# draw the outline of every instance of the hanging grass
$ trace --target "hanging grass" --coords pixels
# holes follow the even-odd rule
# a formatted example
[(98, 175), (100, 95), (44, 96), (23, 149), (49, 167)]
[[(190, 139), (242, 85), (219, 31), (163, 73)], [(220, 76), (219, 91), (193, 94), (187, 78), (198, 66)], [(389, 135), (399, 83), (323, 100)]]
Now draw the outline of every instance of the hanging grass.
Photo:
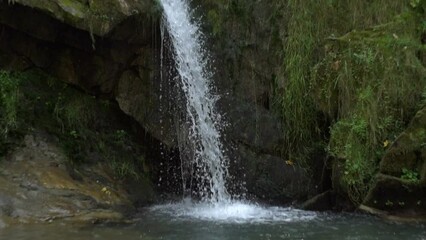
[(289, 0), (284, 8), (288, 13), (286, 17), (287, 25), (280, 31), (284, 44), (284, 59), (280, 79), (285, 82), (277, 85), (284, 85), (284, 92), (276, 96), (277, 100), (281, 106), (281, 114), (286, 127), (287, 139), (285, 146), (284, 153), (301, 164), (306, 166), (306, 161), (313, 149), (317, 145), (324, 133), (319, 127), (317, 122), (319, 110), (315, 100), (311, 94), (314, 90), (311, 82), (314, 65), (323, 57), (321, 49), (325, 42), (326, 38), (344, 34), (354, 29), (360, 29), (386, 22), (408, 6), (406, 2), (385, 0), (379, 1), (355, 1), (313, 0), (305, 1)]
[(385, 148), (404, 128), (419, 108), (426, 86), (426, 70), (419, 56), (425, 54), (426, 48), (421, 42), (421, 16), (414, 11), (410, 11), (395, 17), (392, 21), (361, 31), (353, 31), (341, 37), (329, 37), (324, 59), (314, 68), (311, 88), (318, 108), (327, 113), (332, 121), (330, 141), (328, 147), (329, 153), (344, 162), (344, 175), (341, 183), (345, 186), (353, 202), (360, 203), (367, 192), (369, 181), (377, 169)]

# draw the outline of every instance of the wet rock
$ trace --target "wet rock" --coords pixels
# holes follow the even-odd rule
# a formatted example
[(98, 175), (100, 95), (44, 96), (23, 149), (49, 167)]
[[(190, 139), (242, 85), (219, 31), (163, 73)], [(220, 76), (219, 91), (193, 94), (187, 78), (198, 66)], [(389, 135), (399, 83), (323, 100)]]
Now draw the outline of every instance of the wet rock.
[(336, 199), (334, 192), (330, 190), (326, 191), (326, 192), (319, 194), (308, 200), (301, 205), (301, 208), (305, 210), (316, 211), (324, 211), (331, 210), (335, 205), (335, 197)]
[[(57, 5), (62, 1), (51, 1), (43, 6), (44, 1), (17, 1), (13, 6), (0, 1), (0, 27), (2, 34), (0, 41), (0, 68), (10, 70), (25, 70), (29, 68), (40, 68), (64, 82), (74, 85), (92, 95), (100, 96), (118, 101), (123, 111), (134, 118), (155, 137), (172, 146), (176, 146), (173, 133), (175, 129), (169, 122), (163, 121), (164, 127), (159, 126), (160, 119), (172, 118), (167, 108), (162, 113), (158, 113), (160, 103), (158, 103), (160, 82), (155, 79), (159, 74), (156, 51), (153, 39), (159, 28), (159, 23), (153, 23), (150, 13), (153, 2), (147, 1), (118, 0), (116, 1), (88, 1), (84, 3), (77, 1), (65, 1), (71, 5)], [(85, 27), (80, 28), (73, 23), (59, 17), (63, 14), (55, 11), (74, 13), (74, 7), (82, 4), (94, 8), (102, 8), (100, 15), (105, 14), (107, 28), (98, 31), (104, 32), (102, 38), (90, 36), (91, 32)], [(84, 24), (93, 24), (83, 16)], [(116, 18), (113, 12), (119, 12), (120, 18)], [(54, 13), (48, 14), (46, 9), (51, 9)], [(138, 11), (138, 15), (134, 16), (133, 10)], [(126, 8), (130, 8), (132, 12), (127, 12)], [(51, 3), (56, 7), (50, 8)], [(140, 12), (138, 6), (143, 7)], [(106, 5), (112, 8), (107, 10)]]
[(381, 173), (399, 177), (403, 174), (402, 169), (410, 170), (418, 173), (420, 178), (426, 185), (426, 168), (425, 170), (426, 163), (426, 106), (416, 114), (407, 128), (391, 145), (380, 163), (380, 171)]
[(4, 221), (0, 219), (0, 229), (5, 228), (7, 226), (5, 222)]
[[(160, 141), (169, 149), (177, 149), (177, 122), (180, 116), (177, 98), (179, 85), (175, 83), (162, 82), (160, 75), (164, 75), (166, 79), (174, 79), (174, 72), (160, 69), (160, 28), (155, 1), (123, 0), (53, 0), (48, 2), (39, 0), (17, 0), (13, 6), (4, 1), (0, 1), (0, 26), (2, 33), (0, 40), (0, 67), (13, 70), (26, 69), (32, 67), (40, 68), (67, 83), (82, 89), (93, 96), (116, 100), (123, 111), (138, 121), (149, 134)], [(306, 175), (300, 167), (286, 165), (284, 160), (279, 158), (279, 150), (282, 146), (284, 133), (279, 119), (267, 110), (270, 106), (270, 88), (275, 76), (273, 67), (278, 58), (270, 56), (268, 42), (270, 29), (265, 29), (260, 40), (254, 35), (249, 38), (254, 43), (237, 43), (242, 53), (237, 56), (225, 56), (231, 63), (227, 72), (235, 71), (235, 76), (230, 82), (228, 77), (216, 77), (218, 92), (231, 92), (233, 97), (223, 97), (218, 106), (229, 125), (224, 134), (227, 141), (247, 148), (234, 152), (234, 159), (244, 159), (244, 163), (234, 166), (246, 166), (247, 175), (254, 175), (249, 181), (250, 191), (258, 196), (286, 201), (306, 195)], [(271, 10), (269, 7), (255, 12), (257, 19), (265, 20)], [(53, 170), (42, 178), (56, 179), (57, 170)], [(76, 187), (71, 185), (71, 180), (62, 179), (61, 182), (67, 189)], [(174, 60), (166, 54), (164, 63), (173, 66)], [(29, 189), (37, 190), (37, 186), (25, 185)], [(240, 37), (241, 29), (233, 29), (240, 31), (232, 37)], [(95, 194), (91, 197), (97, 202), (100, 198)], [(260, 55), (262, 64), (256, 64)], [(262, 0), (256, 5), (265, 5)], [(167, 52), (171, 49), (162, 49)]]
[(19, 4), (33, 8), (43, 12), (48, 15), (65, 23), (85, 31), (101, 36), (103, 36), (107, 34), (126, 18), (140, 13), (150, 11), (153, 7), (154, 2), (148, 1), (126, 0), (55, 0), (51, 1), (29, 0), (14, 0), (14, 4)]
[(383, 174), (378, 174), (375, 178), (372, 187), (364, 201), (363, 205), (393, 214), (400, 215), (408, 215), (412, 214), (417, 215), (422, 215), (426, 216), (426, 206), (425, 202), (426, 196), (426, 188), (418, 183)]
[(417, 113), (407, 128), (391, 145), (380, 162), (380, 171), (374, 179), (368, 194), (363, 203), (364, 208), (384, 213), (384, 215), (389, 215), (412, 218), (413, 217), (426, 216), (426, 206), (425, 202), (426, 194), (426, 107), (417, 112)]
[[(57, 146), (57, 143), (45, 138), (42, 134), (25, 135), (24, 145), (10, 153), (4, 161), (0, 162), (0, 169), (4, 169), (0, 175), (0, 219), (10, 218), (19, 223), (44, 222), (65, 219), (70, 221), (81, 222), (119, 221), (124, 220), (127, 213), (135, 210), (134, 202), (125, 185), (113, 179), (107, 166), (101, 163), (90, 166), (78, 168), (78, 179), (73, 176), (66, 167), (68, 160), (61, 149)], [(144, 189), (145, 199), (140, 197), (139, 201), (148, 201), (153, 195), (149, 185), (140, 184)]]
[[(159, 139), (168, 146), (176, 148), (177, 142), (174, 125), (165, 119), (172, 119), (172, 113), (164, 106), (160, 106), (159, 95), (166, 94), (155, 90), (158, 86), (154, 86), (155, 84), (151, 77), (138, 75), (137, 72), (127, 71), (122, 74), (118, 83), (117, 92), (115, 98), (119, 104), (120, 108), (127, 114), (131, 116), (136, 120), (143, 125), (145, 129), (158, 139)], [(139, 73), (143, 73), (142, 69)]]
[(249, 194), (268, 202), (281, 204), (290, 203), (293, 201), (306, 199), (311, 192), (312, 187), (307, 173), (300, 167), (286, 161), (278, 157), (266, 154), (257, 154), (241, 144), (238, 148), (240, 159), (231, 166), (231, 173), (245, 180), (245, 186)]
[[(238, 13), (225, 10), (222, 6), (224, 5), (213, 1), (202, 1), (196, 0), (196, 5), (201, 7), (203, 12), (206, 16), (204, 23), (210, 27), (209, 35), (213, 32), (212, 42), (215, 42), (210, 47), (215, 58), (217, 69), (223, 70), (217, 76), (216, 81), (219, 88), (248, 103), (270, 109), (272, 105), (272, 97), (273, 95), (271, 86), (278, 83), (281, 91), (284, 86), (284, 79), (276, 79), (283, 74), (279, 74), (279, 67), (282, 63), (282, 53), (278, 51), (270, 51), (275, 48), (275, 44), (282, 44), (273, 37), (280, 35), (274, 29), (275, 21), (280, 22), (279, 17), (274, 14), (276, 11), (276, 6), (265, 0), (249, 0), (234, 3), (233, 7), (239, 11)], [(281, 49), (277, 45), (277, 49)]]
[[(96, 210), (80, 212), (74, 216), (64, 220), (66, 220), (71, 222), (80, 223), (87, 223), (114, 222), (121, 222), (125, 221), (125, 217), (122, 213), (114, 211), (109, 210), (99, 209), (100, 210)], [(46, 219), (46, 221), (49, 221), (53, 219), (51, 219)]]
[(229, 125), (227, 128), (227, 136), (231, 141), (238, 142), (251, 147), (253, 151), (272, 154), (274, 155), (283, 143), (284, 132), (280, 124), (280, 120), (264, 108), (253, 105), (239, 99), (230, 97), (223, 97), (218, 104), (224, 109), (222, 110), (225, 114), (225, 120)]

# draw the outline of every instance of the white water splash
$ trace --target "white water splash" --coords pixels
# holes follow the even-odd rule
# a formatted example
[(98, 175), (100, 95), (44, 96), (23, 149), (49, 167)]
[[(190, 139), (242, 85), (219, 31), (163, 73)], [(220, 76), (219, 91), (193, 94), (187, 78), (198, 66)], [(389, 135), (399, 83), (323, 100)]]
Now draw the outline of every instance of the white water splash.
[(181, 83), (182, 90), (185, 95), (186, 101), (186, 116), (189, 128), (186, 134), (190, 140), (192, 157), (191, 163), (185, 165), (193, 168), (195, 163), (196, 170), (189, 172), (194, 172), (197, 176), (196, 190), (204, 202), (224, 202), (229, 201), (230, 197), (225, 186), (228, 173), (227, 167), (228, 161), (223, 154), (220, 130), (220, 116), (215, 110), (217, 96), (212, 94), (211, 83), (212, 74), (207, 69), (209, 60), (203, 45), (203, 36), (197, 24), (192, 21), (188, 3), (184, 0), (160, 0), (164, 10), (163, 21), (168, 31), (173, 46), (174, 54), (174, 58)]
[(155, 206), (149, 209), (152, 213), (157, 213), (161, 215), (167, 215), (177, 219), (188, 219), (228, 223), (271, 223), (288, 222), (309, 221), (314, 219), (317, 215), (316, 213), (293, 209), (294, 208), (270, 207), (266, 207), (255, 204), (239, 201), (223, 203), (207, 204), (209, 203), (195, 203), (187, 199), (179, 203), (173, 203)]

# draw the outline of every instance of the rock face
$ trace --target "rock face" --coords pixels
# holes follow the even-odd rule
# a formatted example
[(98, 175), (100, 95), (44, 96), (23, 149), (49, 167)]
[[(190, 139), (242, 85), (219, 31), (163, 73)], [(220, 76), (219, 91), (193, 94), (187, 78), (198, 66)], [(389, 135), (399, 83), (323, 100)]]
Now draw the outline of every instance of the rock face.
[[(171, 137), (167, 135), (170, 131), (162, 131), (166, 134), (160, 134), (158, 110), (158, 96), (160, 83), (156, 78), (159, 74), (159, 63), (156, 55), (159, 50), (158, 22), (148, 14), (154, 4), (150, 1), (89, 1), (92, 6), (100, 5), (104, 7), (123, 4), (136, 11), (126, 12), (120, 7), (114, 7), (105, 12), (105, 23), (108, 27), (98, 34), (101, 38), (86, 31), (91, 24), (84, 14), (82, 22), (87, 25), (82, 26), (59, 16), (68, 8), (58, 10), (58, 4), (49, 1), (49, 4), (43, 5), (43, 1), (22, 1), (23, 7), (18, 0), (14, 5), (9, 5), (3, 1), (0, 5), (0, 21), (3, 34), (0, 40), (0, 65), (2, 69), (11, 70), (25, 70), (31, 68), (40, 68), (65, 82), (76, 86), (93, 95), (108, 97), (116, 100), (124, 111), (140, 122), (143, 127), (158, 139), (162, 139), (169, 145), (173, 145)], [(49, 11), (51, 3), (55, 6), (53, 13), (49, 16), (44, 13)], [(163, 111), (164, 118), (171, 118), (167, 111)], [(64, 1), (81, 5), (80, 1)], [(168, 126), (162, 128), (168, 130)]]
[(417, 113), (406, 130), (393, 142), (380, 164), (380, 172), (389, 175), (400, 177), (405, 174), (400, 170), (404, 169), (417, 173), (417, 177), (421, 182), (426, 183), (426, 107), (417, 112)]
[(151, 1), (125, 0), (56, 0), (50, 1), (28, 0), (13, 0), (8, 2), (10, 2), (33, 8), (41, 11), (48, 15), (65, 23), (85, 31), (90, 32), (99, 36), (103, 36), (107, 34), (125, 19), (133, 15), (139, 14), (140, 11), (145, 11), (148, 9), (154, 11), (153, 2)]
[(282, 159), (273, 155), (263, 154), (257, 154), (252, 151), (242, 144), (237, 148), (240, 155), (239, 161), (233, 165), (239, 170), (231, 169), (235, 176), (237, 176), (246, 183), (244, 187), (248, 190), (249, 197), (254, 197), (260, 200), (275, 204), (289, 203), (296, 200), (306, 199), (312, 190), (307, 173), (303, 169), (288, 162), (287, 163)]
[[(16, 0), (13, 5), (0, 0), (0, 68), (11, 70), (25, 70), (31, 68), (40, 68), (67, 83), (74, 85), (92, 95), (105, 97), (117, 101), (122, 111), (136, 119), (150, 135), (159, 140), (170, 149), (177, 148), (176, 121), (176, 84), (162, 81), (161, 75), (168, 75), (160, 67), (161, 40), (158, 5), (153, 1), (127, 0), (54, 0), (50, 1), (32, 0)], [(309, 187), (299, 189), (299, 186), (309, 186), (308, 179), (303, 171), (297, 167), (286, 165), (284, 160), (278, 157), (283, 139), (283, 130), (279, 124), (279, 120), (266, 109), (270, 107), (270, 85), (274, 75), (268, 62), (276, 60), (268, 58), (265, 64), (254, 64), (258, 55), (267, 56), (268, 43), (262, 41), (246, 44), (242, 55), (237, 58), (230, 56), (226, 58), (232, 62), (233, 70), (225, 69), (217, 72), (236, 73), (230, 82), (227, 77), (217, 78), (219, 93), (226, 93), (230, 96), (222, 99), (219, 108), (230, 125), (226, 130), (226, 142), (239, 150), (229, 150), (235, 177), (250, 171), (249, 178), (245, 179), (249, 193), (262, 198), (289, 203), (292, 198), (305, 197), (308, 193)], [(268, 12), (258, 12), (258, 19), (264, 19)], [(165, 64), (173, 65), (173, 60), (166, 56)], [(256, 49), (256, 44), (261, 44), (261, 55)], [(245, 59), (242, 63), (237, 59)], [(247, 91), (254, 88), (255, 92)]]
[(279, 50), (282, 43), (279, 41), (279, 35), (284, 33), (277, 32), (274, 26), (277, 22), (282, 26), (280, 17), (275, 14), (276, 4), (266, 0), (250, 0), (238, 2), (227, 2), (227, 3), (210, 0), (204, 1), (195, 0), (194, 2), (202, 8), (204, 18), (208, 24), (209, 32), (206, 34), (211, 35), (214, 43), (211, 47), (214, 55), (216, 55), (218, 68), (221, 72), (217, 78), (217, 82), (220, 88), (243, 100), (268, 109), (272, 107), (273, 103), (272, 97), (272, 86), (281, 81), (280, 85), (283, 84), (283, 79), (275, 79), (278, 75), (279, 67), (282, 63), (282, 57)]
[[(106, 165), (99, 163), (95, 165), (82, 168), (78, 171), (74, 171), (68, 167), (69, 161), (52, 136), (40, 132), (25, 136), (24, 146), (18, 148), (8, 155), (4, 161), (0, 162), (0, 223), (4, 221), (4, 224), (17, 222), (24, 223), (41, 222), (59, 220), (64, 220), (80, 222), (123, 221), (126, 214), (134, 209), (130, 194), (127, 188), (112, 178)], [(143, 197), (147, 201), (152, 201), (153, 193), (149, 187), (144, 187)]]
[(426, 205), (425, 201), (426, 197), (426, 107), (424, 107), (415, 116), (408, 127), (392, 144), (381, 161), (380, 166), (380, 173), (375, 177), (373, 185), (368, 194), (363, 204), (368, 210), (373, 212), (377, 211), (383, 214), (394, 214), (411, 217), (425, 216), (426, 212)]
[(233, 151), (231, 159), (235, 159), (235, 163), (231, 172), (236, 176), (246, 176), (245, 180), (248, 193), (260, 198), (278, 203), (288, 203), (296, 199), (303, 199), (312, 194), (312, 186), (306, 172), (298, 166), (285, 164), (287, 159), (282, 159), (279, 151), (283, 148), (285, 132), (281, 125), (281, 119), (273, 114), (271, 110), (276, 107), (272, 92), (274, 88), (281, 91), (284, 86), (284, 79), (277, 79), (278, 73), (282, 64), (282, 54), (278, 49), (282, 49), (282, 43), (279, 36), (286, 33), (277, 32), (274, 25), (283, 19), (275, 14), (276, 6), (269, 1), (263, 0), (256, 1), (250, 0), (224, 3), (216, 1), (196, 1), (192, 2), (201, 7), (203, 18), (206, 22), (207, 35), (211, 37), (209, 48), (215, 58), (217, 73), (215, 77), (215, 84), (224, 97), (219, 104), (221, 111), (229, 125), (225, 134), (230, 146), (234, 146), (237, 150)]

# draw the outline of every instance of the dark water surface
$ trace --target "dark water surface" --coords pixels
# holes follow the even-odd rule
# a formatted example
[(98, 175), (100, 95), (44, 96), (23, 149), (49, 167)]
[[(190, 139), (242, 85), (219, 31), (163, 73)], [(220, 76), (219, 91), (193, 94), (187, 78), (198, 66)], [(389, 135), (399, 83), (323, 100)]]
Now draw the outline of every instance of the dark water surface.
[(0, 240), (35, 240), (39, 239), (48, 240), (95, 239), (116, 240), (147, 239), (198, 239), (202, 240), (245, 239), (279, 239), (358, 240), (378, 239), (389, 240), (395, 239), (426, 240), (426, 225), (419, 223), (398, 223), (388, 222), (371, 216), (351, 214), (318, 213), (295, 210), (290, 208), (264, 207), (242, 204), (236, 204), (229, 206), (210, 206), (179, 204), (170, 204), (144, 209), (136, 223), (130, 225), (110, 226), (102, 226), (79, 227), (74, 225), (57, 223), (38, 225), (27, 225), (8, 227), (0, 230)]

